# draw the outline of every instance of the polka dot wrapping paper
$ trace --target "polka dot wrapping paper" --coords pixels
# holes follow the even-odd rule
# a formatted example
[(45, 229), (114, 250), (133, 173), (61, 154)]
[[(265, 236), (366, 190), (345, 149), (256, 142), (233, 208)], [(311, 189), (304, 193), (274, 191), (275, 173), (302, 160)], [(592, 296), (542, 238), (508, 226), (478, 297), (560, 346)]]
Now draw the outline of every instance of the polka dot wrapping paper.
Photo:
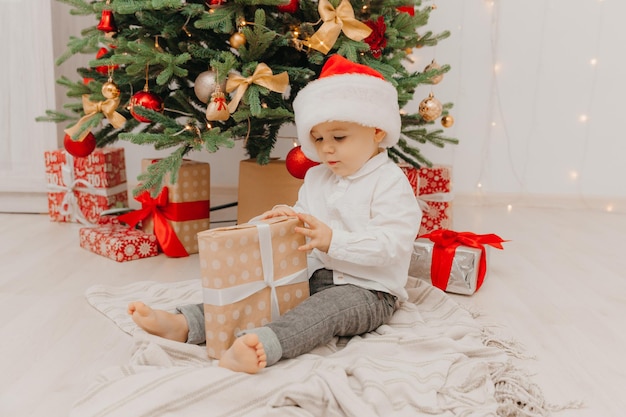
[[(178, 173), (178, 177), (176, 183), (172, 183), (168, 175), (165, 181), (164, 186), (168, 187), (170, 203), (185, 203), (201, 201), (210, 201), (210, 167), (209, 163), (188, 160), (184, 160)], [(195, 220), (177, 221), (168, 220), (178, 238), (184, 247), (188, 254), (198, 253), (198, 243), (196, 237), (197, 233), (209, 229), (210, 223), (210, 217), (209, 204), (207, 204), (206, 216)], [(148, 233), (153, 233), (154, 229), (152, 219), (150, 215), (149, 217), (142, 221), (142, 230)], [(144, 159), (142, 162), (142, 170), (145, 172), (148, 166), (156, 160), (151, 159)]]
[(295, 233), (294, 228), (301, 223), (297, 218), (287, 217), (281, 217), (258, 222), (207, 230), (198, 234), (200, 267), (202, 279), (204, 304), (207, 352), (210, 357), (218, 359), (231, 346), (239, 331), (262, 326), (293, 308), (309, 296), (308, 275), (306, 253), (296, 249), (305, 243), (304, 237)]
[(423, 212), (422, 217), (421, 226), (417, 236), (420, 236), (438, 229), (452, 229), (452, 208), (451, 203), (453, 198), (452, 189), (452, 181), (451, 168), (446, 166), (437, 166), (416, 168), (408, 164), (398, 164), (409, 180)]

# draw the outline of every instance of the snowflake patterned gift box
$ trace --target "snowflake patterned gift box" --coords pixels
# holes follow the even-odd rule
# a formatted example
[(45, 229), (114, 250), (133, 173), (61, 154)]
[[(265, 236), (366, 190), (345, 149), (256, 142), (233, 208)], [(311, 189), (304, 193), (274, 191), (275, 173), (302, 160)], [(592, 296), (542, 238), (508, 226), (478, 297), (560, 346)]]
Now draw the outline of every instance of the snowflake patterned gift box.
[(486, 234), (480, 235), (469, 232), (460, 232), (444, 229), (439, 229), (414, 240), (413, 250), (408, 276), (427, 281), (436, 287), (447, 292), (465, 295), (470, 295), (476, 292), (483, 284), (487, 271), (487, 253), (490, 246), (500, 249), (505, 241), (495, 234)]
[(48, 209), (51, 220), (59, 222), (79, 222), (85, 224), (96, 224), (101, 212), (114, 207), (128, 207), (128, 199), (124, 149), (120, 148), (105, 147), (94, 150), (89, 156), (82, 158), (75, 158), (62, 149), (53, 150), (44, 152), (46, 177), (48, 186)]
[(210, 357), (218, 359), (231, 346), (239, 331), (262, 326), (293, 308), (309, 296), (308, 275), (306, 253), (296, 249), (305, 243), (304, 236), (294, 233), (294, 228), (302, 223), (295, 217), (280, 217), (262, 221), (208, 230), (198, 234), (200, 267), (202, 276), (207, 352)]
[(84, 227), (79, 230), (79, 239), (81, 247), (97, 254), (107, 257), (116, 261), (121, 262), (151, 257), (158, 255), (158, 246), (155, 236), (119, 223), (115, 220), (103, 222), (93, 227)]
[(422, 209), (422, 217), (421, 226), (417, 236), (421, 236), (434, 230), (441, 229), (448, 229), (452, 228), (452, 209), (451, 205), (452, 197), (451, 167), (437, 166), (416, 168), (408, 164), (398, 164), (408, 178)]

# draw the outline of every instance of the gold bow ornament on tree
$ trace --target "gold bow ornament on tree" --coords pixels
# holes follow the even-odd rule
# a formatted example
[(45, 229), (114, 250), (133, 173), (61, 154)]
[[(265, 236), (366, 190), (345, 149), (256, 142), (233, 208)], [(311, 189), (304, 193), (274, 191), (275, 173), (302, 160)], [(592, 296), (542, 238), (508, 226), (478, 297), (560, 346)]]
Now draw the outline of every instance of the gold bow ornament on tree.
[(289, 85), (289, 78), (287, 72), (274, 75), (270, 67), (264, 63), (259, 63), (250, 77), (244, 77), (238, 74), (230, 74), (226, 84), (226, 90), (229, 94), (235, 90), (235, 94), (228, 105), (228, 109), (231, 114), (235, 112), (241, 99), (248, 88), (250, 84), (255, 84), (265, 87), (272, 91), (280, 93), (284, 93)]
[(371, 34), (372, 29), (365, 24), (355, 19), (354, 11), (349, 0), (342, 0), (336, 10), (328, 0), (320, 0), (318, 6), (318, 11), (323, 22), (322, 26), (307, 40), (302, 42), (306, 46), (327, 54), (334, 45), (342, 31), (349, 38), (356, 41), (361, 41)]
[(106, 117), (113, 127), (117, 129), (124, 126), (126, 119), (119, 113), (115, 111), (120, 104), (119, 91), (113, 82), (106, 82), (103, 86), (102, 93), (106, 100), (96, 102), (89, 100), (89, 94), (82, 95), (83, 110), (85, 114), (75, 125), (64, 130), (69, 136), (78, 141), (82, 141), (91, 129), (86, 129), (77, 137), (74, 136), (81, 130), (81, 126), (97, 114), (101, 112)]

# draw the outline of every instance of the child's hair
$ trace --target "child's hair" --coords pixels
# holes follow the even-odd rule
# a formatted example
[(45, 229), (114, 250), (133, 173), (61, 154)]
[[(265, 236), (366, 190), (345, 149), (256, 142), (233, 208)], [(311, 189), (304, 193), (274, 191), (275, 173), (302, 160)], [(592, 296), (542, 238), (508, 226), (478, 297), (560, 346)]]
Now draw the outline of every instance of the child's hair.
[(400, 135), (401, 122), (396, 88), (377, 71), (365, 65), (355, 63), (339, 55), (332, 55), (324, 65), (318, 79), (307, 84), (298, 94), (293, 103), (298, 138), (303, 152), (309, 159), (320, 162), (310, 136), (311, 128), (322, 122), (335, 121), (351, 122), (384, 130), (386, 134), (380, 145), (384, 149), (396, 144)]

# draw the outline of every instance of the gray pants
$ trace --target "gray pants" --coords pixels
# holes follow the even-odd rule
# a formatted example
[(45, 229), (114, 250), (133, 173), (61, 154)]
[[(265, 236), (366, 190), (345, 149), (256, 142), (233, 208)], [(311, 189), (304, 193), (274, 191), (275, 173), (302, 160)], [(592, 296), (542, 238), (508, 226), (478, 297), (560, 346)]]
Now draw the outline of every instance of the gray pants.
[[(309, 281), (311, 296), (296, 307), (264, 327), (245, 331), (241, 333), (257, 333), (266, 352), (268, 367), (282, 358), (292, 358), (309, 352), (316, 347), (329, 342), (336, 336), (353, 336), (372, 331), (389, 320), (395, 310), (396, 298), (388, 293), (368, 290), (354, 285), (334, 285), (331, 270), (320, 269), (313, 274)], [(185, 315), (189, 326), (188, 343), (199, 344), (205, 342), (203, 304), (179, 307), (178, 311)]]

